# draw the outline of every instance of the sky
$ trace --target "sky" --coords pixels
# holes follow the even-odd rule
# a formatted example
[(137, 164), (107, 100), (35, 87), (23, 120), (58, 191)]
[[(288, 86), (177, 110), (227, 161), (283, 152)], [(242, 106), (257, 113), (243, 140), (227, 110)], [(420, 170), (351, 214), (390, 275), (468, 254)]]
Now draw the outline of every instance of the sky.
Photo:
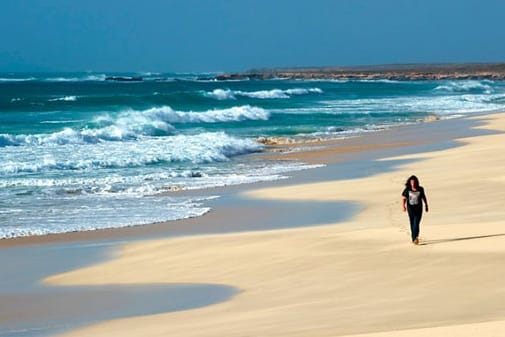
[(490, 62), (505, 62), (505, 0), (248, 0), (0, 0), (0, 72), (44, 71), (177, 72), (232, 72), (264, 67), (322, 66), (342, 66), (411, 63)]

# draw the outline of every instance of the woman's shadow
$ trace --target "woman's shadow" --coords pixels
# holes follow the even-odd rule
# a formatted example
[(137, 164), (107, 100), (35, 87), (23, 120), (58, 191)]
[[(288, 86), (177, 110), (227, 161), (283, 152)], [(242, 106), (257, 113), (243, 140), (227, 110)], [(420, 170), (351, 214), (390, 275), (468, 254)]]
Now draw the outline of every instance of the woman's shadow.
[(427, 245), (444, 243), (461, 241), (479, 239), (489, 238), (492, 237), (505, 236), (505, 234), (492, 234), (490, 235), (473, 236), (467, 237), (463, 237), (446, 239), (430, 240), (424, 240), (419, 244), (422, 245)]

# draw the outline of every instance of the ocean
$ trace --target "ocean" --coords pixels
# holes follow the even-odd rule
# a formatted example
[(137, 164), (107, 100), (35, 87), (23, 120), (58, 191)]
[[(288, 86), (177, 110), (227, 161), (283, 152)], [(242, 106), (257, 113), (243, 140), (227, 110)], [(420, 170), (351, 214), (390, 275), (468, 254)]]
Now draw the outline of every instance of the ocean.
[[(435, 81), (345, 80), (266, 80), (214, 81), (211, 74), (115, 74), (93, 73), (12, 74), (4, 73), (0, 75), (0, 238), (6, 238), (139, 225), (198, 216), (210, 211), (205, 202), (211, 197), (198, 196), (199, 190), (222, 186), (286, 179), (292, 171), (309, 169), (315, 166), (298, 162), (264, 160), (258, 155), (268, 148), (259, 140), (272, 139), (288, 142), (309, 142), (313, 140), (355, 137), (401, 125), (421, 123), (427, 120), (455, 118), (471, 114), (503, 110), (505, 106), (505, 82), (482, 80)], [(170, 192), (183, 189), (196, 190), (189, 197)]]

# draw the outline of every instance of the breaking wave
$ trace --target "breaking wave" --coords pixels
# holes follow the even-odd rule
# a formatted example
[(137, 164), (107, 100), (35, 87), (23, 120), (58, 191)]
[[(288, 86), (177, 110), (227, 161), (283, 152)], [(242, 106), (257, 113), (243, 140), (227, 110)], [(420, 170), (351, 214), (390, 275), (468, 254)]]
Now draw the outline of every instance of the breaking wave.
[(63, 96), (65, 97), (60, 97), (47, 100), (49, 101), (75, 101), (77, 100), (77, 96)]
[(33, 77), (24, 78), (14, 77), (13, 77), (2, 77), (1, 79), (0, 77), (0, 82), (19, 82), (32, 81), (37, 79)]
[(69, 82), (90, 81), (105, 81), (107, 75), (103, 74), (90, 74), (88, 75), (79, 76), (71, 77), (50, 77), (44, 78), (41, 80), (48, 82)]
[(10, 174), (55, 171), (90, 170), (108, 168), (119, 168), (140, 167), (172, 162), (177, 163), (194, 163), (198, 164), (227, 161), (234, 156), (261, 151), (263, 146), (250, 139), (241, 139), (227, 135), (223, 132), (208, 132), (195, 135), (179, 135), (166, 137), (148, 138), (133, 142), (113, 142), (91, 145), (84, 149), (75, 144), (69, 144), (55, 148), (54, 144), (48, 143), (44, 146), (38, 145), (36, 151), (30, 145), (5, 151), (3, 160), (0, 164), (0, 174)]
[(493, 88), (489, 84), (493, 83), (489, 81), (483, 81), (469, 80), (467, 81), (450, 81), (444, 84), (438, 86), (433, 90), (439, 92), (460, 93), (464, 92), (475, 93), (479, 93), (490, 94), (494, 92)]
[(219, 100), (233, 100), (238, 98), (236, 97), (245, 97), (259, 99), (287, 99), (295, 95), (304, 95), (313, 93), (320, 94), (324, 92), (319, 88), (294, 88), (292, 89), (280, 89), (264, 90), (248, 92), (246, 91), (223, 89), (216, 89), (210, 92), (206, 92), (203, 94), (207, 97), (213, 98)]
[(190, 112), (173, 110), (172, 108), (167, 106), (152, 108), (140, 111), (136, 110), (128, 110), (121, 113), (119, 118), (134, 119), (142, 119), (144, 118), (157, 121), (161, 121), (172, 124), (183, 123), (207, 123), (228, 122), (232, 122), (248, 120), (267, 120), (269, 117), (269, 113), (265, 110), (261, 108), (247, 105), (223, 109), (217, 109), (200, 112), (188, 111)]
[(125, 110), (116, 115), (106, 114), (95, 118), (90, 125), (81, 129), (63, 128), (65, 129), (49, 134), (36, 134), (24, 135), (0, 134), (0, 147), (10, 146), (37, 145), (37, 146), (51, 144), (55, 145), (78, 144), (95, 144), (103, 142), (120, 141), (130, 141), (149, 136), (168, 136), (176, 130), (173, 124), (194, 123), (204, 123), (233, 122), (249, 120), (265, 120), (269, 119), (269, 113), (264, 109), (246, 105), (232, 108), (211, 110), (200, 112), (186, 112), (174, 110), (168, 106), (143, 110)]

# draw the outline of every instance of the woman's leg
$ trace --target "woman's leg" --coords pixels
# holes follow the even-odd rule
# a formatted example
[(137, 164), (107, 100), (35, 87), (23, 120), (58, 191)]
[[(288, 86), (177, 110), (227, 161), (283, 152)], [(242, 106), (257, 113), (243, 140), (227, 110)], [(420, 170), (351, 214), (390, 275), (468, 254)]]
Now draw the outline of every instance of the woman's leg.
[[(420, 224), (422, 216), (422, 210), (418, 212), (414, 212), (413, 223), (412, 231), (412, 235), (413, 241), (417, 240), (418, 240), (420, 229)], [(416, 241), (417, 244), (418, 241)]]
[(422, 216), (422, 209), (420, 212), (418, 211), (413, 210), (409, 209), (408, 212), (410, 222), (411, 232), (411, 237), (413, 242), (417, 239), (418, 239), (420, 228), (420, 223)]

